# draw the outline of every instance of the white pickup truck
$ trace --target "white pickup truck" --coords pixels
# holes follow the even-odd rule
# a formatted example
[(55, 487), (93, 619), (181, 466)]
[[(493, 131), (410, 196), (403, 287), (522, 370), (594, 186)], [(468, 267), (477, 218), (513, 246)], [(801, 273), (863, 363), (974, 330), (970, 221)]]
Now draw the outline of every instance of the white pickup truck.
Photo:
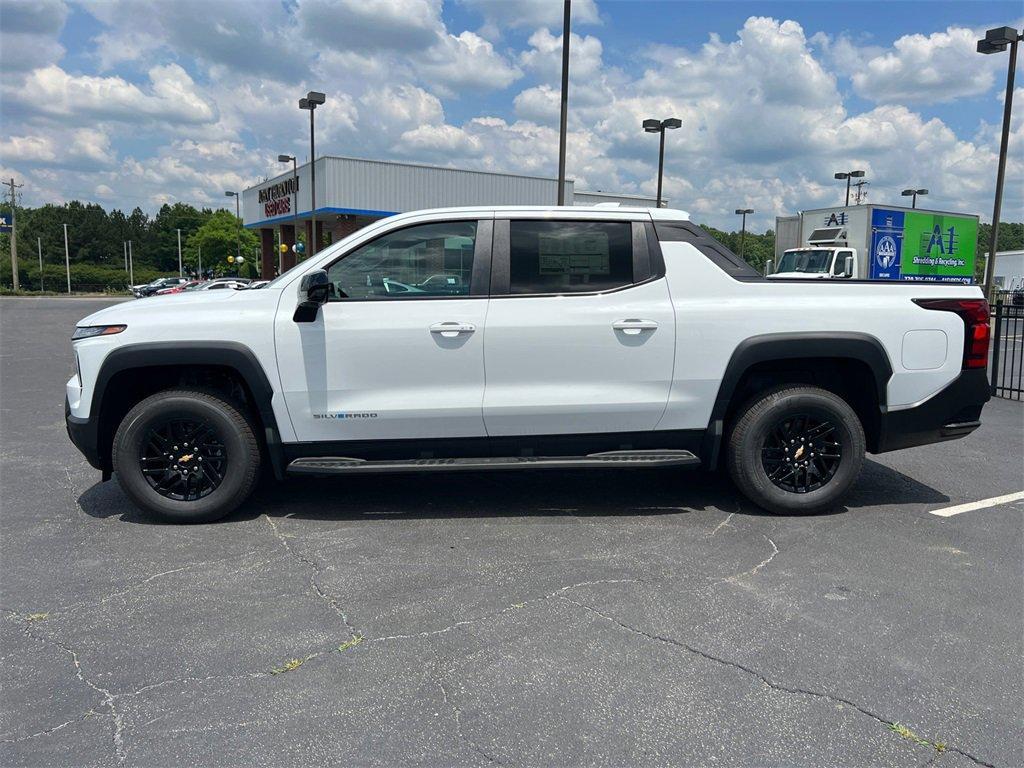
[[(930, 283), (766, 280), (675, 209), (484, 207), (421, 211), (379, 220), (293, 268), (259, 291), (191, 293), (119, 304), (80, 320), (72, 339), (78, 370), (67, 384), (66, 420), (70, 438), (107, 480), (113, 472), (134, 502), (163, 519), (193, 522), (219, 518), (244, 502), (264, 467), (277, 475), (560, 468), (715, 468), (724, 462), (738, 488), (755, 504), (777, 513), (809, 513), (835, 506), (856, 479), (865, 455), (957, 437), (973, 432), (988, 398), (989, 309), (978, 287)], [(396, 282), (417, 291), (389, 291)]]

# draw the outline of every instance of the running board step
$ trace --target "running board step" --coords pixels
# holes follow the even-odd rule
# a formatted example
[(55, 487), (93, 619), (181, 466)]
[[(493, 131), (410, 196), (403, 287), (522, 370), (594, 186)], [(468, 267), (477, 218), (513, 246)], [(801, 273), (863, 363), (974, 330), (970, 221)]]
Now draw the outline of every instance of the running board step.
[(374, 461), (345, 457), (309, 457), (292, 460), (287, 469), (287, 473), (328, 475), (339, 474), (361, 474), (405, 472), (556, 468), (563, 469), (607, 467), (648, 467), (697, 466), (701, 462), (693, 453), (683, 450), (643, 450), (639, 451), (618, 451), (590, 454), (583, 456), (525, 457), (438, 458), (409, 460), (380, 460)]

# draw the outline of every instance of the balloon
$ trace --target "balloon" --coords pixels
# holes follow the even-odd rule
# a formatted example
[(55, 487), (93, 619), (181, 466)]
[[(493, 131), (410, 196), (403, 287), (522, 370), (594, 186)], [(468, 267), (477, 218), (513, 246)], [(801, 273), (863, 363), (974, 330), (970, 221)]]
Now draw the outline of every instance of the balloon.
[(230, 263), (234, 263), (236, 257), (228, 255), (230, 256), (227, 257), (227, 262)]
[(288, 250), (288, 245), (283, 243), (281, 243), (279, 247), (280, 253), (285, 254)]
[(236, 263), (241, 264), (245, 261), (244, 257), (238, 256), (235, 260)]
[(300, 242), (295, 245), (295, 252), (301, 254), (305, 252), (305, 247), (303, 243)]

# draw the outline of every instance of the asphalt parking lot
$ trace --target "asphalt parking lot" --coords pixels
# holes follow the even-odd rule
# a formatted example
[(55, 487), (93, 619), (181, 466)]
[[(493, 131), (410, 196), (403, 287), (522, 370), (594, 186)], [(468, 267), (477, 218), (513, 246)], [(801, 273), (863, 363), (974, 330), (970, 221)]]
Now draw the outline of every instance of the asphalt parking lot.
[(1024, 565), (1024, 502), (1015, 502), (941, 518), (930, 511), (1019, 491), (1024, 487), (1024, 403), (992, 400), (980, 431), (961, 441), (870, 458), (846, 509), (812, 518), (768, 516), (751, 507), (720, 477), (666, 470), (371, 477), (297, 481), (264, 487), (244, 508), (219, 524), (186, 527), (152, 524), (80, 457), (63, 432), (63, 386), (73, 367), (69, 338), (74, 321), (106, 303), (94, 300), (4, 299), (0, 301), (0, 641), (0, 766), (581, 765), (1019, 766), (1024, 763)]

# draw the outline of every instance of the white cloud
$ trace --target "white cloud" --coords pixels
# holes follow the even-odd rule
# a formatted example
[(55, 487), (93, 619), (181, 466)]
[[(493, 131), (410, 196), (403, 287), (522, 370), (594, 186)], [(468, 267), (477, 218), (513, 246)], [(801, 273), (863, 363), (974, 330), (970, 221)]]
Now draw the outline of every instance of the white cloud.
[(297, 14), (305, 36), (325, 46), (342, 49), (402, 51), (406, 53), (434, 46), (445, 31), (440, 16), (440, 0), (306, 0), (298, 6)]
[(521, 72), (497, 53), (490, 42), (470, 31), (465, 31), (457, 35), (446, 34), (437, 45), (424, 52), (420, 64), (421, 79), (440, 85), (447, 93), (457, 93), (466, 89), (499, 90), (505, 88), (521, 76)]
[(914, 34), (901, 37), (894, 42), (893, 49), (869, 58), (864, 56), (862, 67), (852, 70), (852, 82), (858, 95), (882, 103), (940, 103), (952, 101), (959, 98), (980, 96), (992, 88), (999, 63), (991, 57), (978, 55), (975, 48), (980, 32), (962, 27), (950, 27), (945, 31), (928, 35)]
[(200, 123), (213, 121), (216, 116), (216, 109), (200, 95), (190, 76), (177, 63), (151, 67), (148, 92), (120, 77), (78, 76), (69, 74), (55, 64), (28, 73), (22, 85), (4, 85), (4, 100), (16, 103), (27, 113), (35, 112), (56, 117), (77, 117), (135, 122), (146, 118), (184, 123)]
[(5, 81), (12, 74), (48, 65), (60, 61), (65, 51), (57, 38), (66, 21), (68, 9), (63, 0), (5, 0), (0, 13), (0, 70)]
[[(555, 0), (460, 0), (461, 4), (484, 16), (484, 25), (480, 31), (486, 37), (493, 39), (501, 38), (502, 29), (535, 29), (541, 27), (547, 27), (561, 29), (563, 21), (563, 5)], [(571, 28), (579, 26), (599, 24), (601, 20), (594, 0), (576, 0), (572, 7)]]

